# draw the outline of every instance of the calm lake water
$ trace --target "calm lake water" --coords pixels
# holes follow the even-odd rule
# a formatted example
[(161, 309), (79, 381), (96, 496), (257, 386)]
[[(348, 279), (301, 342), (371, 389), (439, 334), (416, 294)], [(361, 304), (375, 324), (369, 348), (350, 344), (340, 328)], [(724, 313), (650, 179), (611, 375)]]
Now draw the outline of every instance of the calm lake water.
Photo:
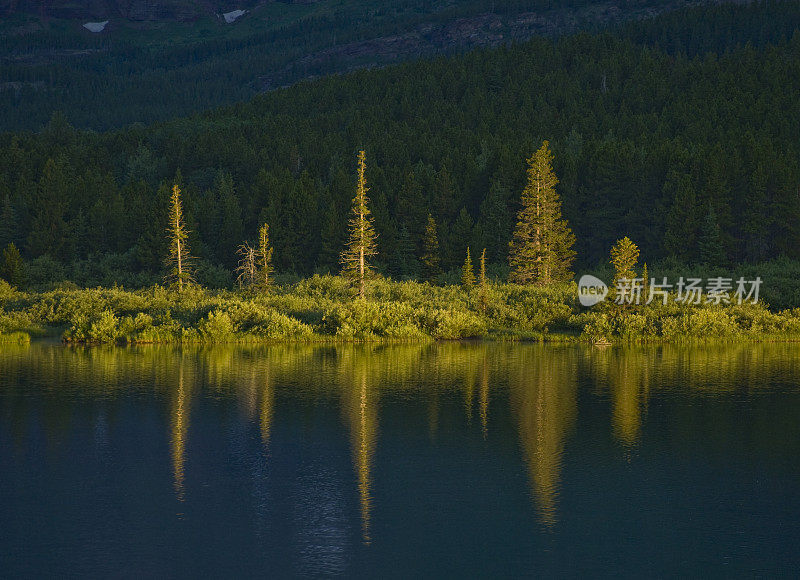
[(654, 576), (704, 572), (719, 575), (797, 575), (800, 564), (800, 345), (738, 345), (707, 347), (604, 348), (449, 343), (382, 346), (284, 346), (241, 348), (71, 348), (58, 345), (0, 346), (0, 576), (315, 576), (323, 574), (376, 577), (597, 575)]

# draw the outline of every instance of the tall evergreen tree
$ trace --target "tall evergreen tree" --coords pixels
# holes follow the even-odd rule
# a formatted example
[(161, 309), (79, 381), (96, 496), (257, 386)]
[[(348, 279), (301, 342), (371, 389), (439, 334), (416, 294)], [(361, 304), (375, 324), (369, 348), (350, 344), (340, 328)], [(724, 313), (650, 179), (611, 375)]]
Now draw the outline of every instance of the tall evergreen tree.
[(263, 223), (259, 230), (259, 238), (257, 252), (257, 258), (258, 276), (261, 283), (265, 289), (269, 287), (272, 281), (271, 276), (273, 270), (272, 263), (273, 250), (269, 240), (269, 224)]
[(637, 276), (634, 269), (638, 261), (640, 251), (637, 245), (631, 241), (628, 237), (624, 237), (616, 242), (612, 248), (610, 253), (611, 257), (611, 263), (615, 270), (613, 281), (615, 287), (620, 279), (632, 279)]
[(11, 201), (10, 195), (6, 195), (3, 201), (2, 208), (0, 208), (0, 247), (5, 247), (9, 244), (13, 243), (17, 241), (18, 231), (19, 226), (17, 219), (17, 215)]
[(475, 283), (475, 278), (473, 262), (472, 261), (469, 247), (466, 248), (466, 257), (462, 269), (461, 282), (463, 287), (468, 290), (474, 287)]
[(56, 259), (66, 259), (66, 244), (68, 237), (68, 225), (66, 219), (66, 215), (70, 192), (71, 177), (64, 159), (54, 160), (50, 159), (46, 163), (33, 200), (31, 228), (28, 239), (28, 252), (34, 257), (47, 254)]
[(719, 266), (723, 264), (725, 260), (722, 238), (717, 216), (715, 211), (713, 205), (709, 203), (700, 227), (698, 242), (698, 254), (700, 263), (711, 266)]
[(359, 297), (363, 299), (366, 294), (366, 277), (371, 273), (371, 266), (368, 259), (377, 253), (376, 242), (377, 235), (374, 230), (367, 195), (365, 151), (361, 150), (358, 155), (357, 182), (356, 194), (353, 200), (349, 237), (346, 248), (340, 256), (344, 274), (357, 282)]
[(392, 272), (398, 278), (416, 278), (419, 274), (419, 264), (416, 257), (414, 244), (407, 228), (403, 224), (398, 232), (395, 242), (395, 255), (392, 264)]
[(479, 266), (479, 276), (478, 280), (480, 292), (480, 302), (482, 311), (486, 311), (488, 304), (488, 292), (486, 274), (486, 247), (481, 251)]
[(770, 241), (772, 237), (772, 222), (770, 212), (770, 202), (768, 194), (768, 177), (766, 169), (762, 163), (758, 163), (752, 171), (747, 187), (742, 227), (743, 237), (743, 254), (746, 259), (753, 262), (762, 261), (768, 257)]
[(183, 289), (184, 285), (192, 280), (190, 264), (191, 258), (187, 242), (189, 233), (184, 223), (183, 209), (180, 195), (181, 191), (177, 184), (172, 187), (169, 212), (169, 224), (167, 230), (167, 236), (169, 243), (169, 253), (166, 261), (168, 268), (167, 279), (176, 284), (180, 293)]
[(215, 186), (217, 201), (220, 213), (219, 228), (215, 235), (217, 242), (217, 256), (221, 263), (231, 267), (235, 261), (234, 257), (244, 233), (240, 203), (235, 191), (232, 176), (228, 173), (221, 172), (217, 175)]
[(476, 228), (479, 233), (479, 237), (490, 255), (496, 260), (505, 261), (508, 251), (511, 231), (508, 226), (513, 216), (509, 209), (509, 190), (498, 181), (493, 181), (487, 194), (480, 207), (480, 214)]
[(441, 274), (438, 235), (436, 223), (432, 216), (428, 213), (427, 223), (423, 239), (423, 252), (421, 260), (423, 268), (423, 276), (426, 281), (434, 281)]
[(466, 208), (462, 208), (451, 228), (447, 237), (447, 251), (444, 259), (445, 269), (457, 268), (466, 249), (472, 243), (473, 231), (473, 221)]
[(696, 257), (697, 227), (697, 207), (695, 190), (689, 175), (678, 173), (672, 170), (668, 175), (664, 187), (664, 194), (667, 199), (672, 199), (672, 205), (667, 216), (663, 245), (665, 253), (686, 262), (693, 261)]
[(575, 257), (574, 245), (575, 237), (561, 213), (561, 201), (555, 189), (558, 182), (552, 168), (552, 156), (548, 141), (544, 141), (541, 147), (528, 161), (527, 184), (522, 194), (522, 207), (518, 214), (518, 219), (510, 245), (509, 262), (511, 270), (510, 281), (525, 284), (534, 283), (542, 285), (571, 279), (573, 275), (570, 269)]
[(4, 279), (11, 285), (20, 288), (24, 286), (26, 282), (25, 266), (19, 251), (14, 243), (10, 243), (3, 251), (2, 258), (2, 262), (0, 265), (0, 278)]

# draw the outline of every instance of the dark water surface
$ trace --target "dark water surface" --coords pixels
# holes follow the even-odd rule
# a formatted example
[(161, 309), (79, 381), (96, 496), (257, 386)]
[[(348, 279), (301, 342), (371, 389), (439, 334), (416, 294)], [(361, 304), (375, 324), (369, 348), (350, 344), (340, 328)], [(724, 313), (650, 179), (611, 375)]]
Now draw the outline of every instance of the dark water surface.
[(152, 577), (286, 576), (334, 574), (375, 577), (597, 575), (645, 576), (708, 573), (716, 575), (797, 575), (800, 563), (800, 345), (738, 345), (707, 347), (600, 348), (450, 343), (394, 346), (289, 346), (198, 349), (167, 347), (73, 349), (58, 345), (0, 346), (0, 576), (7, 577), (75, 576)]

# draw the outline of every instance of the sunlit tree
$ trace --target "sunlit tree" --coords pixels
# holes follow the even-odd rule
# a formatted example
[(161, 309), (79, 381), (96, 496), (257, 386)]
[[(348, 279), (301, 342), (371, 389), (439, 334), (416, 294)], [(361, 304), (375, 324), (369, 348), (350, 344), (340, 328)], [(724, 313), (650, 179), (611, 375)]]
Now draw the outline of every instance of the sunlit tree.
[(269, 224), (263, 223), (259, 230), (259, 237), (257, 253), (257, 259), (258, 277), (262, 285), (266, 288), (270, 285), (273, 268), (272, 264), (273, 248), (270, 243), (269, 236)]
[(481, 309), (485, 312), (487, 308), (488, 304), (486, 269), (486, 247), (481, 251), (479, 266), (479, 276), (478, 280), (480, 293), (480, 299)]
[(365, 282), (372, 269), (368, 259), (377, 254), (376, 234), (374, 228), (370, 210), (368, 206), (367, 188), (365, 174), (366, 167), (365, 158), (365, 150), (358, 153), (357, 186), (356, 194), (353, 200), (351, 213), (349, 238), (345, 251), (340, 255), (344, 274), (357, 282), (359, 297), (363, 299), (365, 295)]
[(423, 252), (421, 260), (423, 267), (423, 275), (425, 280), (430, 281), (434, 281), (441, 272), (440, 264), (439, 245), (436, 222), (430, 213), (427, 217), (427, 222), (423, 238)]
[(257, 250), (248, 243), (246, 241), (238, 247), (237, 252), (239, 259), (236, 269), (237, 277), (237, 282), (240, 287), (247, 286), (251, 286), (255, 284), (258, 276), (257, 259)]
[(19, 251), (14, 243), (10, 243), (3, 251), (2, 256), (2, 263), (0, 263), (0, 278), (4, 279), (13, 286), (20, 287), (24, 286), (26, 279), (24, 263)]
[(620, 279), (632, 279), (636, 277), (634, 268), (638, 262), (639, 254), (639, 249), (637, 245), (631, 241), (628, 237), (624, 237), (616, 242), (610, 251), (611, 258), (610, 262), (615, 269), (615, 273), (613, 282), (615, 286)]
[(183, 212), (179, 185), (173, 185), (170, 201), (169, 220), (167, 231), (169, 243), (169, 253), (167, 258), (168, 274), (168, 280), (177, 284), (179, 292), (183, 290), (184, 285), (191, 281), (191, 258), (187, 242), (189, 234), (184, 222)]
[(570, 269), (575, 257), (574, 244), (575, 238), (566, 221), (562, 219), (560, 198), (555, 190), (558, 180), (552, 168), (552, 156), (548, 141), (544, 141), (541, 147), (528, 161), (527, 184), (522, 194), (522, 207), (519, 212), (513, 238), (510, 244), (509, 263), (511, 267), (510, 280), (517, 283), (546, 285), (551, 283), (570, 280), (573, 275)]
[(465, 260), (462, 269), (461, 282), (463, 287), (468, 290), (472, 288), (475, 284), (475, 278), (474, 269), (469, 247), (467, 247)]

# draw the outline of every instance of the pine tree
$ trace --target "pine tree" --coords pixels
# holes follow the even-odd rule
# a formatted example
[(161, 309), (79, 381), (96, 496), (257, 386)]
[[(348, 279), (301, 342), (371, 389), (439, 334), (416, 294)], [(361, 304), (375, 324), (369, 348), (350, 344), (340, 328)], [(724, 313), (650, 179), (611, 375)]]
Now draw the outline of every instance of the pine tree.
[(667, 217), (663, 244), (665, 253), (686, 262), (693, 260), (697, 236), (697, 223), (696, 216), (697, 212), (695, 191), (691, 179), (688, 175), (670, 171), (664, 186), (664, 194), (667, 199), (672, 198), (673, 202)]
[(221, 263), (231, 267), (233, 263), (233, 256), (238, 250), (239, 241), (244, 237), (244, 231), (240, 203), (235, 191), (232, 176), (227, 173), (219, 172), (216, 178), (215, 186), (219, 215), (219, 228), (215, 235), (217, 255)]
[(432, 215), (428, 213), (426, 229), (423, 238), (423, 254), (421, 260), (423, 267), (423, 275), (425, 280), (430, 282), (435, 281), (441, 272), (440, 265), (439, 246), (436, 223)]
[(615, 273), (613, 281), (615, 287), (620, 279), (632, 279), (636, 277), (634, 268), (638, 261), (639, 253), (639, 248), (627, 237), (617, 241), (611, 250), (611, 263), (615, 269)]
[(481, 253), (480, 259), (479, 272), (480, 303), (482, 311), (485, 312), (488, 305), (488, 292), (486, 276), (486, 248), (484, 248)]
[(720, 226), (713, 205), (709, 202), (705, 216), (701, 223), (698, 241), (698, 251), (700, 263), (711, 266), (718, 266), (724, 263), (725, 259)]
[(24, 263), (18, 249), (15, 244), (11, 243), (3, 250), (3, 258), (0, 270), (0, 278), (4, 279), (11, 285), (20, 288), (25, 285), (26, 279)]
[(480, 238), (485, 245), (488, 252), (497, 260), (506, 261), (511, 232), (508, 227), (512, 215), (508, 208), (510, 195), (509, 190), (498, 182), (493, 182), (486, 197), (480, 207), (480, 212), (476, 228), (480, 234)]
[(0, 247), (4, 247), (16, 241), (18, 234), (18, 222), (16, 212), (13, 207), (9, 194), (4, 199), (2, 208), (0, 211)]
[(552, 169), (552, 157), (548, 141), (544, 141), (541, 147), (528, 161), (528, 182), (522, 194), (522, 207), (518, 214), (518, 219), (510, 245), (509, 262), (512, 270), (510, 278), (513, 282), (525, 284), (534, 283), (542, 285), (571, 279), (573, 275), (570, 268), (575, 256), (573, 248), (575, 238), (566, 221), (561, 217), (561, 201), (555, 189), (558, 181)]
[(170, 198), (169, 223), (167, 230), (169, 245), (169, 254), (166, 261), (169, 271), (166, 279), (177, 284), (180, 293), (183, 289), (184, 285), (192, 280), (191, 273), (191, 258), (187, 242), (189, 233), (184, 223), (182, 204), (180, 196), (181, 190), (177, 184), (172, 187), (172, 193)]
[(365, 298), (366, 293), (365, 284), (366, 278), (371, 270), (369, 258), (377, 253), (376, 240), (377, 236), (374, 229), (368, 203), (366, 179), (365, 174), (366, 167), (365, 158), (365, 151), (361, 150), (358, 155), (358, 174), (356, 195), (353, 200), (348, 246), (340, 256), (344, 275), (357, 280), (360, 298)]
[(465, 260), (462, 269), (461, 282), (463, 287), (468, 290), (472, 289), (475, 284), (475, 275), (469, 247), (467, 247)]
[(419, 273), (419, 264), (415, 254), (415, 247), (408, 229), (404, 224), (400, 229), (397, 235), (395, 245), (394, 259), (392, 265), (392, 270), (395, 276), (400, 279), (407, 278), (415, 278)]
[(645, 262), (642, 268), (642, 290), (643, 296), (647, 297), (649, 293), (650, 283), (649, 271), (648, 270), (647, 263)]
[(748, 186), (744, 201), (744, 206), (742, 230), (743, 236), (743, 253), (746, 259), (752, 262), (758, 262), (767, 258), (770, 250), (770, 236), (773, 224), (768, 209), (771, 204), (768, 193), (768, 174), (763, 164), (759, 162), (753, 170), (749, 180)]
[(46, 162), (32, 204), (32, 219), (28, 241), (28, 251), (31, 256), (36, 257), (47, 254), (56, 259), (62, 259), (66, 257), (65, 247), (68, 236), (68, 226), (65, 217), (73, 185), (71, 173), (63, 157), (55, 161), (51, 159)]
[(473, 221), (466, 208), (462, 208), (452, 226), (447, 237), (447, 246), (448, 250), (444, 259), (446, 269), (458, 267), (461, 258), (464, 254), (465, 249), (471, 245), (473, 230)]
[(258, 276), (264, 288), (268, 288), (271, 283), (271, 275), (273, 270), (272, 263), (273, 248), (270, 244), (269, 237), (269, 226), (265, 223), (259, 228), (259, 240), (257, 254), (257, 258)]

